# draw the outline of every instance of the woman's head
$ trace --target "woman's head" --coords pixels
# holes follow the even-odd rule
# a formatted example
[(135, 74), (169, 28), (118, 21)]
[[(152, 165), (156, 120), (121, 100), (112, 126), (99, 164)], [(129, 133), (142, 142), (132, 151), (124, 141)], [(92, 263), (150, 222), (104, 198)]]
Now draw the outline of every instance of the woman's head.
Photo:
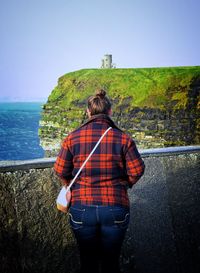
[(90, 97), (89, 96), (88, 103), (88, 109), (89, 115), (105, 114), (109, 115), (111, 112), (111, 103), (107, 96), (106, 95), (106, 91), (102, 89), (98, 89), (94, 95)]

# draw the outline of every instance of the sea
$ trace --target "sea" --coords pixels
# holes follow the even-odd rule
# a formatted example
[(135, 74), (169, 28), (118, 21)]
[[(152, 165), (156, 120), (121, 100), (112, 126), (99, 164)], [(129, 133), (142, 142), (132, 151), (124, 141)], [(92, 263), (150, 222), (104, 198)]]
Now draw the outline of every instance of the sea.
[(42, 105), (45, 103), (35, 102), (0, 102), (0, 161), (11, 160), (24, 160), (40, 158), (44, 158), (44, 151), (40, 145), (40, 142), (38, 134), (39, 125), (39, 121), (41, 117), (42, 109)]

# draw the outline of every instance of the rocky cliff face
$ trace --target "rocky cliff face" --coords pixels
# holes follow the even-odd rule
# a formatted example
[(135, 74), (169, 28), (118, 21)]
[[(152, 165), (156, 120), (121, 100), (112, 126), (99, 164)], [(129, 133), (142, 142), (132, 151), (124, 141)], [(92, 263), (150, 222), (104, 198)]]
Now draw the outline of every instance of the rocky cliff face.
[(199, 93), (200, 87), (200, 67), (178, 67), (176, 68), (121, 69), (92, 69), (82, 70), (70, 73), (63, 76), (58, 80), (58, 84), (49, 96), (47, 103), (43, 106), (44, 110), (40, 124), (40, 131), (41, 145), (45, 150), (47, 155), (56, 155), (60, 146), (62, 139), (71, 131), (76, 128), (87, 119), (85, 111), (87, 98), (94, 93), (95, 89), (100, 87), (106, 89), (113, 105), (113, 119), (117, 124), (134, 138), (139, 148), (150, 148), (180, 145), (200, 144), (200, 129), (199, 131), (200, 111)]

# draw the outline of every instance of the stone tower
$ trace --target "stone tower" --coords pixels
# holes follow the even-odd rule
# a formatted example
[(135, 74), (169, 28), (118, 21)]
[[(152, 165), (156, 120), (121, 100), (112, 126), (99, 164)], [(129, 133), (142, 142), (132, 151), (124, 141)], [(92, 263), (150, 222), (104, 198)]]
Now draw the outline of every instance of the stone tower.
[(113, 68), (114, 67), (112, 63), (112, 55), (108, 54), (104, 55), (104, 58), (102, 59), (102, 63), (101, 68)]

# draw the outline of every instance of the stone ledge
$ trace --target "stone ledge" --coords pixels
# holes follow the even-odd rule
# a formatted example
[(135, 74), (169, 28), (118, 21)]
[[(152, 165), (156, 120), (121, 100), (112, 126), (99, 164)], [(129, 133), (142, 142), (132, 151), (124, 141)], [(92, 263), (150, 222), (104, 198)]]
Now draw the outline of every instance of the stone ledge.
[(12, 172), (20, 170), (39, 169), (51, 168), (53, 165), (56, 159), (57, 158), (38, 158), (40, 159), (25, 160), (7, 161), (0, 161), (0, 173), (8, 172)]
[(148, 149), (144, 149), (140, 151), (141, 155), (143, 158), (148, 157), (156, 157), (154, 156), (160, 157), (173, 155), (177, 155), (191, 153), (199, 153), (200, 151), (200, 146), (175, 146), (173, 147), (158, 148)]
[[(28, 160), (7, 161), (0, 161), (0, 173), (8, 172), (12, 172), (20, 170), (39, 169), (49, 168), (53, 167), (54, 162), (55, 164), (56, 157), (52, 157), (50, 158), (43, 158)], [(175, 147), (157, 148), (151, 149), (147, 149), (139, 150), (140, 154), (141, 154), (142, 158), (151, 157), (158, 157), (169, 156), (192, 153), (199, 153), (200, 151), (200, 146), (177, 146)]]

